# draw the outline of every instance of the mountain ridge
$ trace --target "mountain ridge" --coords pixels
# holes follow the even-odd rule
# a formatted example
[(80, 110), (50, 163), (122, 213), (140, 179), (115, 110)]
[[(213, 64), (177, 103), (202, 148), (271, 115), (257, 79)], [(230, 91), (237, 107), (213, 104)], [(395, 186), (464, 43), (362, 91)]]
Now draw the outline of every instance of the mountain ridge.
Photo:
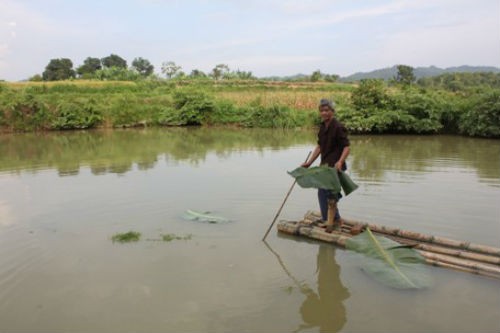
[[(500, 68), (492, 66), (477, 66), (464, 65), (458, 66), (444, 68), (440, 68), (435, 66), (419, 67), (414, 67), (414, 74), (417, 79), (424, 77), (430, 77), (448, 73), (463, 73), (486, 72), (500, 73)], [(357, 81), (363, 79), (379, 79), (388, 80), (393, 78), (398, 74), (397, 65), (392, 66), (367, 72), (358, 72), (348, 76), (338, 79), (343, 82)]]

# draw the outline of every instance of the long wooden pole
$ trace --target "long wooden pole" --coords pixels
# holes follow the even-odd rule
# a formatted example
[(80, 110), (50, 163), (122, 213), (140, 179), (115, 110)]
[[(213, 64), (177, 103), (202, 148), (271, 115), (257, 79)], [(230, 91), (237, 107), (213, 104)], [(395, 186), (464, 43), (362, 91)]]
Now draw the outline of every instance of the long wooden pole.
[[(271, 224), (267, 230), (262, 240), (263, 241), (265, 241), (266, 238), (273, 226), (281, 212), (281, 211), (285, 204), (294, 187), (296, 183), (296, 180), (294, 180), (294, 181), (285, 197), (285, 198), (277, 212)], [(304, 164), (308, 160), (312, 152), (310, 150), (304, 162)]]

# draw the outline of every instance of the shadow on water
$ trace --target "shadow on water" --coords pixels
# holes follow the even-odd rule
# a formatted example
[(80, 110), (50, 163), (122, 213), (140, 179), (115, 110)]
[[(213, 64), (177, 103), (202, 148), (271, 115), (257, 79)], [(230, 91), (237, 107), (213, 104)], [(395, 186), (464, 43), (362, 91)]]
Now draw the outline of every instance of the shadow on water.
[(268, 243), (264, 241), (265, 245), (276, 257), (281, 267), (305, 298), (299, 310), (303, 323), (293, 332), (298, 332), (318, 327), (320, 332), (338, 332), (342, 329), (346, 322), (346, 309), (343, 303), (350, 295), (349, 291), (342, 283), (340, 276), (340, 267), (336, 261), (335, 257), (336, 249), (332, 245), (326, 244), (319, 244), (316, 262), (317, 292), (306, 283), (300, 281), (292, 274), (276, 251), (274, 251)]

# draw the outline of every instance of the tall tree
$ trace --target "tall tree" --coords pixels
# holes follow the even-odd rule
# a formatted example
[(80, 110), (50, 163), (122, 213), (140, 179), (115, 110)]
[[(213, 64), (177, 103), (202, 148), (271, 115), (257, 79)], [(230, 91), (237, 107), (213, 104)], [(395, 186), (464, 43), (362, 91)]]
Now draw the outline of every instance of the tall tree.
[(398, 65), (397, 67), (398, 71), (396, 76), (394, 79), (396, 82), (409, 85), (409, 84), (413, 83), (416, 79), (415, 74), (414, 76), (414, 71), (413, 67), (405, 65)]
[(244, 80), (250, 80), (255, 78), (252, 73), (251, 71), (242, 71), (238, 69), (234, 74), (235, 74), (236, 78)]
[(324, 80), (328, 82), (335, 82), (339, 79), (339, 75), (335, 74), (327, 74), (323, 76)]
[(181, 70), (181, 66), (176, 65), (176, 63), (172, 61), (167, 61), (169, 62), (164, 62), (161, 69), (162, 73), (166, 75), (169, 79), (173, 77)]
[(197, 69), (193, 69), (189, 75), (190, 77), (195, 78), (205, 78), (207, 75), (202, 71)]
[(212, 77), (216, 80), (218, 80), (224, 76), (224, 75), (230, 71), (229, 66), (225, 64), (218, 64), (213, 68), (211, 73)]
[(61, 58), (59, 59), (51, 59), (49, 63), (46, 67), (42, 75), (44, 81), (49, 81), (64, 80), (73, 78), (77, 75), (73, 69), (73, 64), (71, 60), (67, 58)]
[(322, 74), (319, 69), (315, 71), (314, 71), (311, 76), (310, 79), (311, 82), (316, 82), (320, 80), (322, 78)]
[(93, 74), (98, 70), (102, 69), (101, 61), (100, 59), (91, 57), (87, 57), (84, 61), (83, 65), (79, 66), (77, 69), (77, 73), (81, 76), (85, 74)]
[(101, 59), (102, 65), (107, 68), (115, 67), (122, 68), (127, 68), (127, 64), (126, 60), (115, 54), (112, 54), (108, 56)]
[(148, 76), (152, 74), (154, 70), (154, 66), (146, 59), (139, 57), (133, 60), (132, 64), (132, 68), (136, 70), (137, 72), (143, 76)]

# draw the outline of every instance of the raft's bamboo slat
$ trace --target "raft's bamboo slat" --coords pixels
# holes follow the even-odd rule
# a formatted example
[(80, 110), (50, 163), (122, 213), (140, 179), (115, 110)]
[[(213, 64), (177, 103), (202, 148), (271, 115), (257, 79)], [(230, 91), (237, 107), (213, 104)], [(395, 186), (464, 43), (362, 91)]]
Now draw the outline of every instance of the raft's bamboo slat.
[[(397, 228), (388, 227), (384, 226), (351, 220), (344, 220), (344, 224), (352, 226), (356, 224), (360, 224), (371, 229), (373, 231), (381, 233), (406, 238), (428, 243), (474, 252), (494, 256), (500, 258), (500, 248), (491, 247), (491, 246), (477, 244), (468, 242), (464, 242), (442, 237), (436, 237), (415, 232), (402, 230)], [(305, 217), (312, 218), (307, 215), (319, 218), (319, 214), (312, 212), (308, 212)]]
[(287, 221), (280, 221), (277, 226), (278, 230), (285, 233), (293, 235), (301, 235), (316, 239), (335, 244), (339, 246), (344, 247), (346, 242), (349, 237), (338, 233), (326, 233), (323, 229), (309, 226), (299, 223), (295, 223), (293, 224)]
[[(383, 236), (390, 238), (400, 243), (414, 245), (417, 250), (425, 259), (427, 263), (436, 266), (458, 270), (495, 278), (500, 279), (500, 268), (495, 263), (498, 258), (486, 255), (430, 244), (415, 243), (417, 240), (402, 238), (404, 237), (383, 234)], [(325, 232), (323, 228), (315, 227), (308, 225), (316, 219), (308, 213), (304, 220), (299, 222), (281, 221), (278, 224), (278, 230), (293, 235), (300, 235), (334, 244), (345, 248), (346, 241), (351, 237), (349, 229), (354, 225), (345, 223), (341, 233), (336, 232), (330, 233)], [(478, 260), (478, 258), (483, 259), (488, 256), (487, 260), (494, 260), (493, 264)], [(463, 257), (464, 254), (470, 257)]]
[(469, 273), (488, 277), (498, 279), (500, 279), (500, 276), (495, 274), (487, 273), (489, 272), (480, 271), (464, 267), (438, 261), (430, 259), (425, 259), (426, 263), (430, 265), (438, 267), (451, 269), (455, 270)]
[[(401, 237), (384, 234), (385, 236), (398, 242), (404, 244), (412, 245), (415, 249), (442, 254), (453, 256), (459, 258), (481, 262), (483, 263), (496, 265), (500, 266), (500, 258), (495, 256), (489, 255), (473, 252), (469, 252), (465, 250), (461, 250), (453, 248), (445, 247), (434, 244), (417, 243), (417, 240), (408, 239)], [(353, 225), (345, 223), (343, 228), (343, 232), (349, 233), (350, 229)], [(307, 224), (313, 221), (309, 218), (305, 218), (304, 220)]]
[(497, 274), (500, 278), (500, 268), (495, 267), (490, 265), (473, 262), (466, 260), (457, 258), (450, 256), (433, 253), (420, 250), (417, 250), (424, 258), (441, 262), (454, 265), (464, 267), (476, 271), (481, 271), (486, 272), (492, 274)]
[(444, 247), (431, 244), (416, 243), (414, 240), (409, 240), (404, 238), (393, 236), (385, 236), (402, 244), (412, 245), (414, 249), (441, 254), (452, 256), (463, 259), (470, 260), (500, 266), (500, 258), (492, 256), (471, 252)]

